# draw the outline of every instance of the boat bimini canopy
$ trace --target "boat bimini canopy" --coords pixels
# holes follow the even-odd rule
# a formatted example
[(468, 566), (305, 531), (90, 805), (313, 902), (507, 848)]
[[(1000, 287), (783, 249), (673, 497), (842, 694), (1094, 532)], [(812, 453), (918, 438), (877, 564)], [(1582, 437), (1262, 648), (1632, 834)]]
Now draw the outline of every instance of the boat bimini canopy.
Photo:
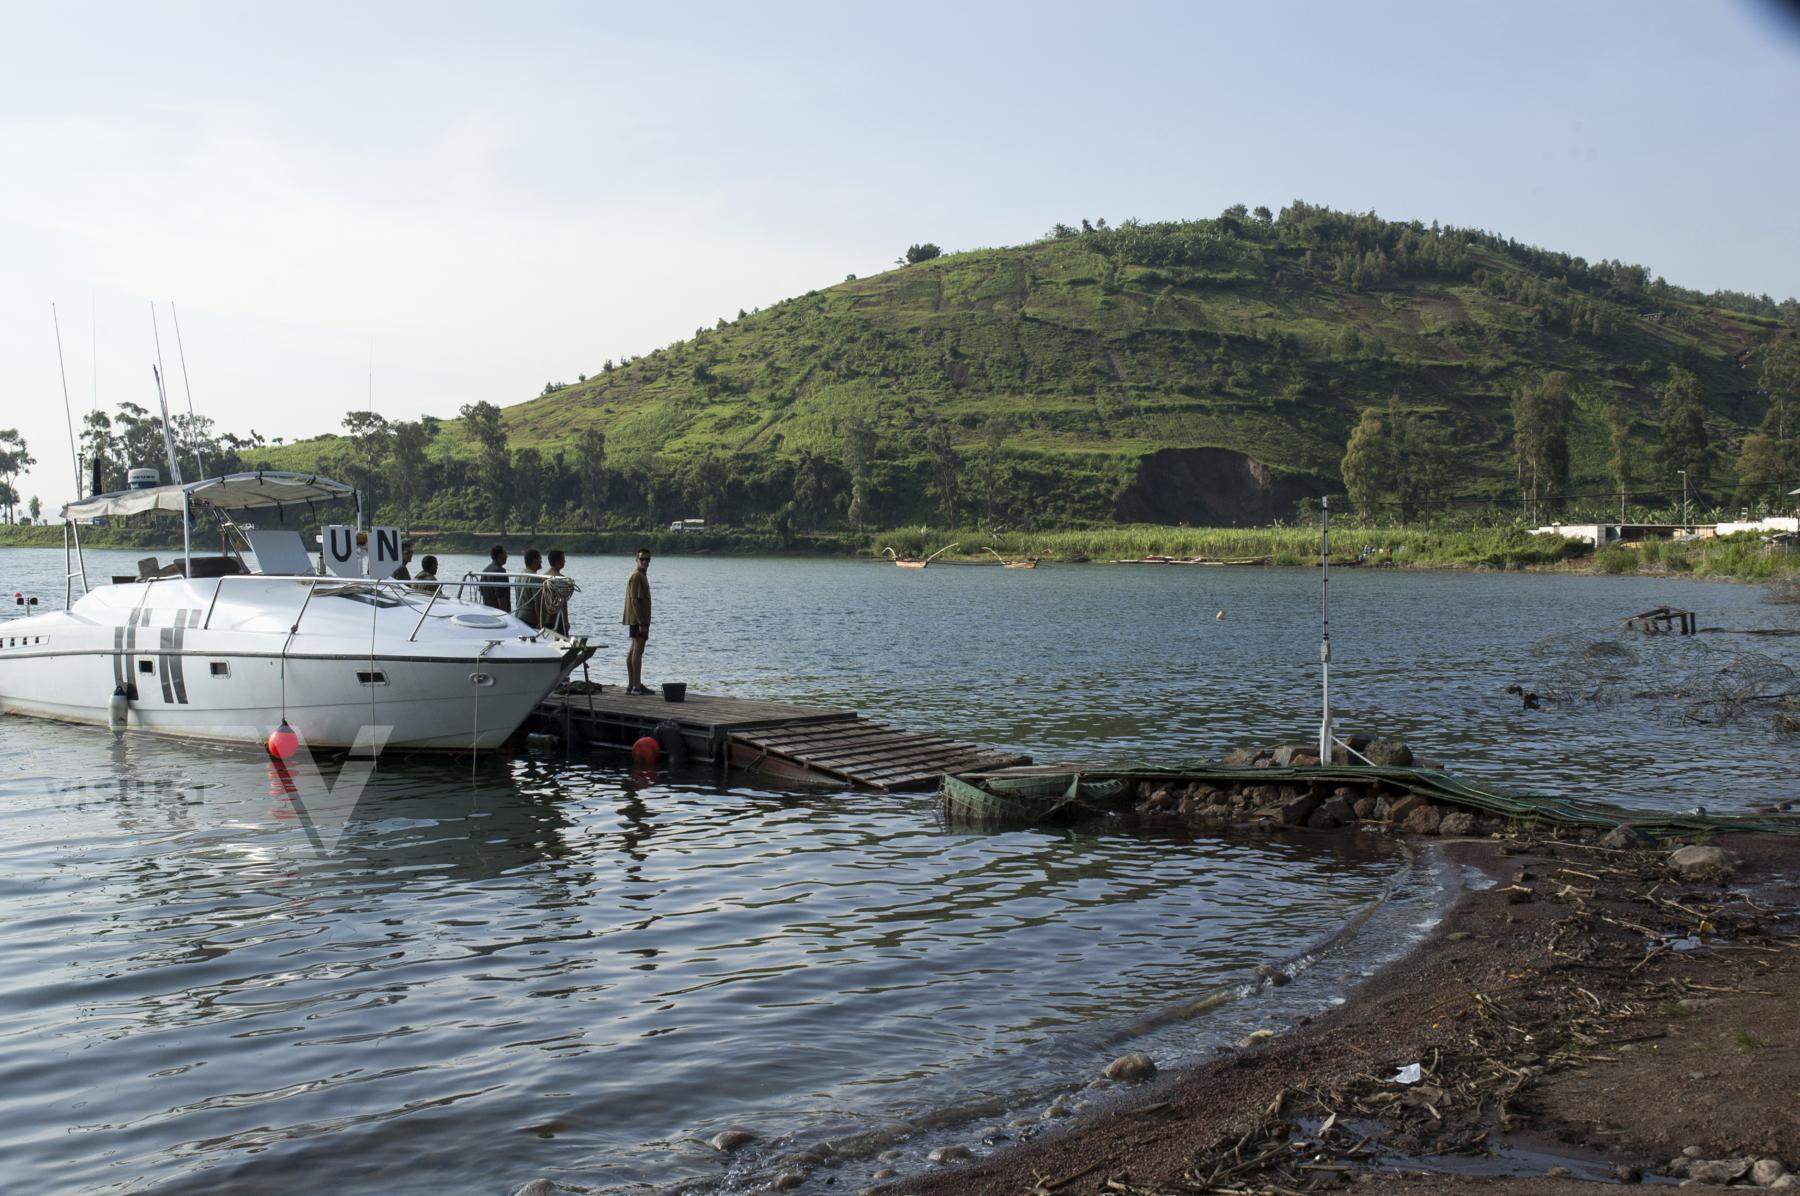
[(63, 520), (84, 522), (105, 516), (122, 516), (154, 511), (184, 513), (199, 502), (223, 511), (242, 511), (279, 508), (354, 499), (357, 491), (351, 486), (311, 474), (255, 470), (189, 482), (101, 494), (67, 504), (62, 511)]

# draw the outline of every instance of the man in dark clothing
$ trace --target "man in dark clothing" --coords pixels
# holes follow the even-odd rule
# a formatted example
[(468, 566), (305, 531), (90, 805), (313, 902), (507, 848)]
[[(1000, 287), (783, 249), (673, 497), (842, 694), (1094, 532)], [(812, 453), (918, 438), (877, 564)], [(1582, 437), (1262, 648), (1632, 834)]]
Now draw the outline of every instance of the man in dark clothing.
[(493, 579), (499, 584), (483, 584), (478, 588), (483, 603), (504, 613), (511, 613), (511, 594), (506, 567), (508, 555), (504, 545), (495, 544), (491, 550), (489, 563), (479, 576), (485, 581)]
[(642, 660), (648, 637), (651, 618), (651, 593), (647, 573), (651, 558), (649, 549), (640, 549), (636, 556), (636, 568), (628, 577), (622, 622), (628, 626), (628, 651), (627, 656), (628, 694), (647, 694), (651, 692), (642, 682)]
[(401, 563), (391, 575), (392, 579), (399, 580), (411, 580), (412, 576), (410, 572), (409, 566), (413, 556), (413, 547), (410, 541), (405, 541), (401, 547)]

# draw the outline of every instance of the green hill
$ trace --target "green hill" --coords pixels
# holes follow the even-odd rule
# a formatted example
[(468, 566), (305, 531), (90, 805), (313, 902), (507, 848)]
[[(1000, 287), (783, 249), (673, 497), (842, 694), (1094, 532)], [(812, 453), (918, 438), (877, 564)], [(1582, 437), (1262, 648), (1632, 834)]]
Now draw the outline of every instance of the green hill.
[[(1608, 405), (1622, 403), (1632, 422), (1634, 471), (1652, 490), (1655, 391), (1675, 365), (1698, 375), (1710, 438), (1729, 455), (1768, 406), (1756, 387), (1761, 354), (1793, 333), (1796, 304), (1725, 292), (1702, 297), (1621, 262), (1590, 263), (1472, 230), (1394, 222), (1295, 203), (1276, 217), (1234, 209), (1211, 221), (1058, 230), (1034, 245), (945, 255), (813, 292), (737, 318), (501, 411), (510, 452), (530, 448), (511, 484), (523, 506), (542, 505), (544, 525), (637, 525), (697, 514), (740, 527), (819, 528), (948, 520), (1027, 526), (1118, 521), (1236, 524), (1292, 515), (1297, 498), (1342, 490), (1337, 468), (1361, 409), (1391, 401), (1441, 430), (1455, 448), (1449, 493), (1504, 496), (1514, 489), (1511, 395), (1555, 369), (1574, 378), (1570, 488), (1607, 490)], [(378, 488), (418, 493), (413, 517), (442, 525), (493, 525), (491, 494), (504, 480), (492, 452), (485, 473), (466, 421), (446, 420), (430, 435), (410, 482), (394, 482), (382, 450), (332, 436), (266, 450), (272, 464), (356, 473)], [(604, 469), (584, 468), (578, 444), (588, 428), (605, 434)]]

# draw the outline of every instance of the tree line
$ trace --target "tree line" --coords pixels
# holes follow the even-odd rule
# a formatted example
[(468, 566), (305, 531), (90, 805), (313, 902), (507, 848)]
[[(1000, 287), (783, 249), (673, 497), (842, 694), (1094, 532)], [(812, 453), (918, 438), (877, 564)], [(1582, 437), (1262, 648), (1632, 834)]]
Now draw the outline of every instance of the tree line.
[[(1621, 397), (1613, 395), (1600, 407), (1607, 434), (1607, 471), (1622, 522), (1631, 499), (1642, 483), (1653, 494), (1677, 493), (1696, 502), (1723, 499), (1726, 488), (1715, 485), (1722, 450), (1707, 429), (1705, 397), (1696, 374), (1672, 364), (1656, 390), (1657, 406), (1649, 437), (1653, 475), (1647, 478), (1633, 448), (1639, 441), (1636, 419)], [(1366, 408), (1350, 434), (1340, 469), (1348, 496), (1365, 517), (1393, 516), (1405, 523), (1441, 504), (1451, 483), (1452, 448), (1446, 432), (1421, 412), (1405, 410), (1397, 394), (1384, 409)], [(1513, 391), (1510, 408), (1516, 486), (1521, 510), (1534, 522), (1546, 521), (1571, 498), (1571, 433), (1581, 388), (1569, 372), (1551, 371)], [(1769, 404), (1757, 431), (1746, 435), (1735, 453), (1738, 495), (1784, 510), (1794, 505), (1785, 494), (1800, 484), (1800, 348), (1792, 338), (1764, 354), (1758, 384)]]

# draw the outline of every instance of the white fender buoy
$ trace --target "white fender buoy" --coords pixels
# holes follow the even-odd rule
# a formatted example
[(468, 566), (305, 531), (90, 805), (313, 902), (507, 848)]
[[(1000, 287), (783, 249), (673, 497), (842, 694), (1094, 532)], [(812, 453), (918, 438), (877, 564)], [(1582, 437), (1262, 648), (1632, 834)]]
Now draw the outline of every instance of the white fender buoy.
[(1226, 612), (1221, 608), (1216, 615), (1216, 619), (1219, 621), (1224, 621), (1226, 617)]
[(129, 699), (126, 689), (122, 686), (117, 686), (109, 700), (108, 709), (109, 728), (115, 732), (122, 732), (127, 726), (129, 711)]

